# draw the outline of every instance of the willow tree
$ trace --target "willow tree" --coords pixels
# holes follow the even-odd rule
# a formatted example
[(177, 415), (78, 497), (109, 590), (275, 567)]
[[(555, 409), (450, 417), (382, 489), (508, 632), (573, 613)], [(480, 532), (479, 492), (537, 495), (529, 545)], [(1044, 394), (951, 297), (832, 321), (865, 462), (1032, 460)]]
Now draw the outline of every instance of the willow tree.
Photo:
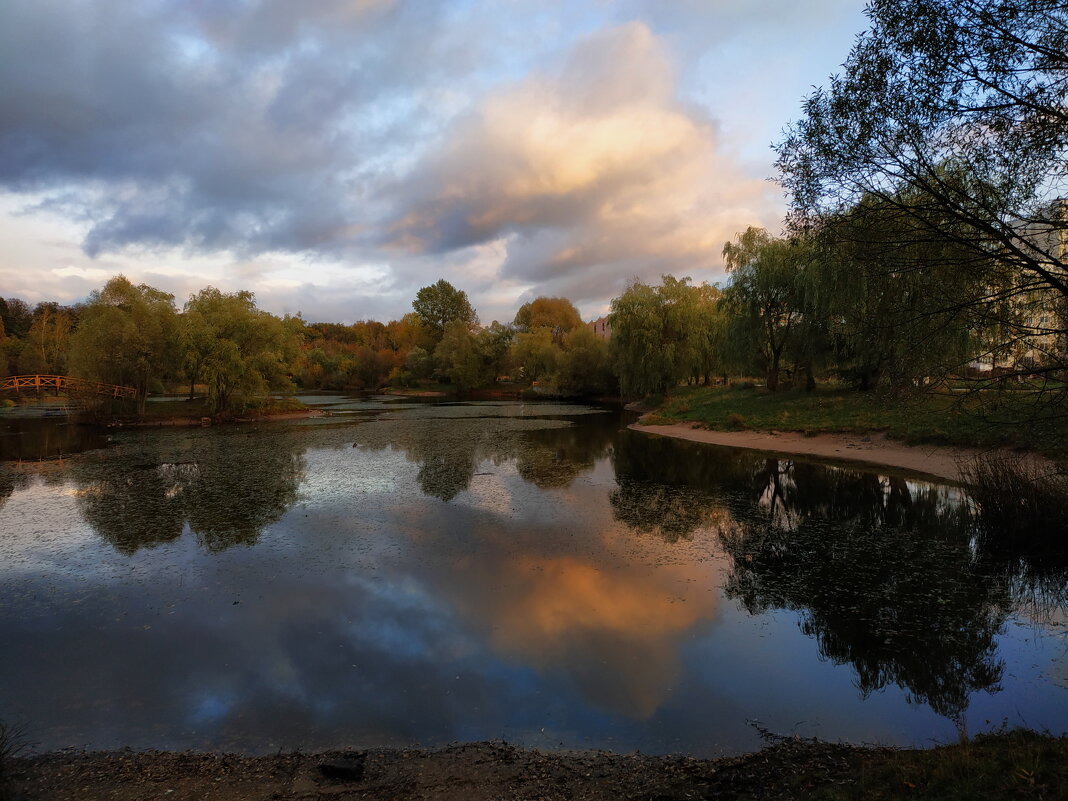
[(711, 341), (707, 336), (707, 326), (711, 321), (707, 313), (708, 286), (693, 287), (689, 278), (678, 279), (666, 274), (659, 285), (651, 286), (637, 281), (612, 301), (610, 318), (612, 329), (610, 348), (622, 393), (626, 395), (661, 393), (694, 376), (696, 367), (709, 357), (705, 350)]
[(729, 319), (727, 337), (735, 354), (735, 362), (744, 364), (751, 356), (755, 357), (755, 363), (765, 371), (767, 388), (773, 392), (779, 388), (781, 368), (790, 349), (796, 343), (803, 316), (800, 275), (812, 258), (811, 247), (798, 240), (785, 240), (774, 237), (762, 228), (750, 227), (733, 241), (725, 244), (723, 254), (731, 280), (725, 292), (725, 310)]
[(211, 286), (193, 295), (185, 305), (183, 326), (186, 333), (195, 332), (195, 336), (185, 336), (181, 339), (183, 350), (181, 355), (186, 365), (194, 361), (199, 365), (199, 374), (207, 384), (209, 401), (215, 413), (233, 411), (261, 399), (273, 391), (288, 391), (293, 388), (289, 376), (299, 348), (298, 327), (257, 308), (253, 292), (243, 291), (226, 294)]
[[(1011, 319), (1012, 306), (1041, 294), (1055, 308), (1068, 298), (1068, 222), (1064, 198), (1068, 190), (1068, 6), (1061, 0), (870, 0), (866, 10), (871, 24), (852, 49), (841, 73), (806, 99), (804, 117), (793, 125), (777, 148), (782, 181), (791, 196), (793, 225), (804, 228), (828, 215), (843, 214), (869, 197), (894, 210), (912, 231), (949, 247), (929, 249), (927, 263), (917, 269), (968, 272), (982, 280), (993, 256), (1009, 271), (1011, 281), (990, 281), (987, 293), (971, 301), (985, 315), (1009, 312), (1002, 320), (1021, 336), (1047, 340), (1068, 335), (1068, 323), (1062, 315), (1027, 329), (1026, 321)], [(1068, 356), (1062, 346), (1047, 353), (1050, 371), (1068, 367)], [(892, 251), (901, 243), (886, 241), (883, 247)]]
[(884, 388), (897, 393), (920, 384), (924, 378), (959, 370), (969, 359), (989, 326), (982, 301), (998, 279), (999, 265), (995, 259), (984, 259), (986, 264), (974, 263), (968, 250), (941, 237), (932, 237), (909, 216), (877, 198), (869, 197), (845, 213), (828, 217), (818, 227), (819, 255), (807, 270), (802, 284), (807, 306), (815, 310), (831, 343), (837, 373), (863, 391)]
[(71, 338), (69, 370), (73, 376), (114, 384), (135, 387), (138, 413), (142, 413), (150, 386), (165, 379), (174, 368), (177, 316), (172, 295), (144, 284), (135, 285), (120, 274), (109, 280), (102, 289), (93, 292), (80, 312), (78, 326)]
[(511, 329), (495, 321), (488, 328), (476, 329), (462, 320), (456, 319), (447, 325), (441, 340), (435, 350), (434, 357), (438, 373), (461, 391), (467, 391), (491, 384), (495, 381), (508, 352), (512, 334)]

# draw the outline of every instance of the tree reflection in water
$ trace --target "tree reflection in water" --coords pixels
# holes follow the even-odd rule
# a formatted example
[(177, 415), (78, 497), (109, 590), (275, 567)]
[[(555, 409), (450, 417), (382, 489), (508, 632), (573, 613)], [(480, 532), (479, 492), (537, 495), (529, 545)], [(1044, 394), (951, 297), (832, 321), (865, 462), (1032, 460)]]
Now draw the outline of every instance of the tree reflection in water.
[(523, 479), (543, 489), (566, 488), (580, 475), (593, 469), (597, 460), (607, 452), (619, 429), (619, 416), (614, 414), (586, 415), (578, 426), (569, 420), (531, 417), (475, 418), (421, 418), (376, 421), (360, 427), (357, 432), (359, 446), (377, 450), (387, 447), (402, 451), (408, 460), (418, 465), (417, 482), (426, 495), (448, 502), (467, 489), (481, 461), (490, 461), (498, 465), (514, 459), (517, 471)]
[(519, 475), (527, 481), (543, 489), (566, 488), (580, 475), (592, 471), (597, 460), (606, 454), (619, 428), (619, 419), (617, 415), (604, 414), (590, 416), (577, 425), (528, 431), (517, 444), (514, 453)]
[(838, 663), (852, 663), (863, 696), (893, 683), (906, 690), (914, 703), (925, 703), (940, 714), (957, 721), (967, 707), (970, 694), (978, 690), (997, 691), (1003, 667), (996, 655), (995, 638), (1010, 609), (1008, 594), (979, 571), (967, 537), (948, 526), (941, 534), (937, 530), (875, 523), (864, 525), (809, 517), (791, 529), (777, 524), (759, 510), (753, 510), (748, 517), (736, 517), (720, 536), (734, 563), (725, 591), (754, 615), (776, 607), (799, 612), (802, 631), (816, 639), (821, 655)]
[(83, 459), (71, 465), (70, 473), (79, 488), (78, 502), (86, 519), (99, 535), (125, 554), (180, 538), (187, 523), (201, 545), (212, 552), (255, 543), (265, 527), (279, 519), (295, 501), (304, 472), (303, 446), (296, 437), (280, 431), (269, 434), (227, 434), (194, 432), (172, 435), (147, 435), (122, 446), (103, 460)]
[(724, 592), (753, 614), (781, 608), (799, 613), (803, 632), (815, 639), (824, 658), (853, 667), (864, 696), (892, 684), (903, 688), (912, 702), (925, 704), (950, 719), (960, 721), (974, 691), (997, 692), (1004, 668), (997, 655), (995, 638), (1010, 613), (1021, 603), (1021, 588), (1040, 589), (1063, 602), (1067, 567), (1064, 553), (1029, 550), (1026, 542), (980, 535), (964, 492), (852, 469), (835, 468), (628, 434), (621, 437), (615, 455), (618, 489), (610, 496), (616, 517), (641, 533), (655, 533), (669, 541), (690, 537), (702, 525), (715, 529), (733, 564)]
[(0, 512), (15, 490), (25, 489), (29, 482), (29, 476), (24, 471), (18, 470), (15, 466), (0, 462)]

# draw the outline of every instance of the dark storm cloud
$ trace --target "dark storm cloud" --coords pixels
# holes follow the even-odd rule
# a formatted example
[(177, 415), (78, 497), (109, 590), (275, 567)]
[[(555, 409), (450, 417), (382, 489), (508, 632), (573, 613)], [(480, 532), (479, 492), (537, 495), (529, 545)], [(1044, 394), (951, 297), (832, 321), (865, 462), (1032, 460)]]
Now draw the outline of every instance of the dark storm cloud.
[(0, 186), (11, 191), (47, 193), (61, 188), (64, 198), (47, 201), (68, 215), (91, 222), (84, 246), (92, 254), (129, 245), (182, 246), (195, 251), (329, 251), (356, 240), (369, 211), (368, 186), (376, 168), (372, 159), (412, 144), (397, 137), (409, 128), (391, 125), (389, 104), (399, 92), (407, 100), (419, 96), (419, 82), (440, 78), (467, 58), (445, 39), (434, 38), (439, 4), (328, 0), (312, 3), (65, 3), (16, 0), (0, 10)]

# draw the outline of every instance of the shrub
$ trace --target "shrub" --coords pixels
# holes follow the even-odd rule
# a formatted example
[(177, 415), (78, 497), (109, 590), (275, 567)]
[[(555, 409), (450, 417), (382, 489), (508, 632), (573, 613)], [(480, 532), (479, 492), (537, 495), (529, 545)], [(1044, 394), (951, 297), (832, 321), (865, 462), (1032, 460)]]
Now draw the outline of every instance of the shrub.
[(1068, 532), (1068, 476), (1063, 469), (1050, 468), (1032, 459), (1026, 459), (1017, 454), (1002, 451), (982, 455), (961, 468), (961, 479), (968, 485), (975, 504), (978, 521), (985, 530), (1000, 535), (1011, 532), (1028, 533), (1045, 532), (1059, 537)]
[[(27, 737), (27, 727), (25, 723), (10, 723), (0, 720), (0, 784), (5, 780), (6, 769), (8, 760), (17, 756), (34, 745)], [(4, 787), (0, 786), (0, 799), (2, 796)]]

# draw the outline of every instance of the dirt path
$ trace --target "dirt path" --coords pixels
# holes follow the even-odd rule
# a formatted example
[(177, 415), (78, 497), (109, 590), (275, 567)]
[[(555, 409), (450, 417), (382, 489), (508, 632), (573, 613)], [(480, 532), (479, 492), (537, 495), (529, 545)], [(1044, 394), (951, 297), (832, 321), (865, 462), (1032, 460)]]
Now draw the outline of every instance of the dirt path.
[[(988, 450), (931, 445), (907, 445), (888, 439), (885, 434), (823, 434), (807, 436), (797, 432), (720, 431), (696, 428), (688, 424), (646, 425), (639, 421), (629, 428), (647, 433), (730, 447), (745, 448), (777, 454), (810, 456), (821, 459), (852, 462), (881, 467), (889, 467), (956, 482), (961, 481), (961, 468)], [(1052, 467), (1052, 463), (1035, 454), (1029, 457)]]

